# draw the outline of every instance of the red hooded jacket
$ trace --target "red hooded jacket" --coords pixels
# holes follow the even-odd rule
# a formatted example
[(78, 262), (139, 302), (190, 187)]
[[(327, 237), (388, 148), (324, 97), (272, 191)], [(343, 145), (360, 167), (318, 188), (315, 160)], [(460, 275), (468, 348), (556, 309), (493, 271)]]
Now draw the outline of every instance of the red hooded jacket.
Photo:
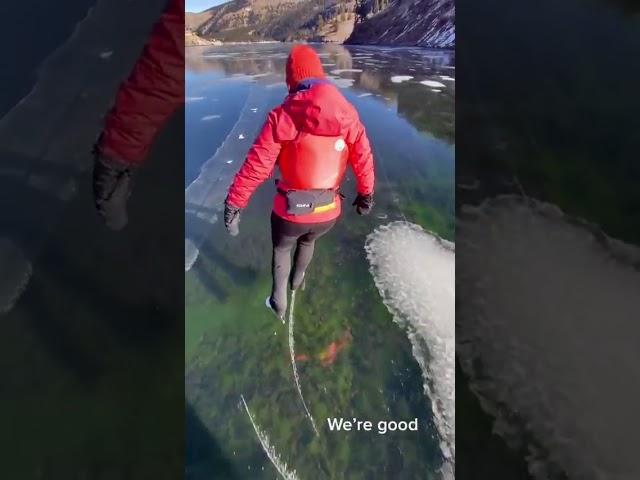
[[(349, 152), (349, 163), (354, 171), (357, 183), (357, 192), (364, 195), (373, 193), (374, 183), (374, 162), (368, 138), (354, 106), (349, 103), (334, 85), (327, 83), (318, 83), (307, 89), (288, 95), (283, 104), (277, 107), (270, 112), (260, 134), (249, 151), (246, 159), (236, 176), (229, 190), (227, 201), (230, 205), (240, 208), (245, 208), (257, 187), (272, 175), (282, 146), (286, 142), (294, 140), (299, 132), (303, 131), (320, 136), (339, 136), (345, 139)], [(273, 211), (282, 218), (295, 223), (312, 223), (329, 221), (338, 217), (341, 212), (341, 201), (337, 197), (337, 208), (325, 212), (294, 216), (287, 214), (286, 199), (282, 194), (276, 194), (274, 201)]]
[(129, 76), (121, 85), (117, 93), (114, 105), (106, 117), (103, 130), (98, 143), (98, 147), (102, 154), (121, 163), (135, 166), (143, 163), (155, 138), (168, 119), (184, 102), (184, 71), (185, 67), (184, 46), (184, 0), (168, 0), (165, 10), (153, 27), (142, 53)]

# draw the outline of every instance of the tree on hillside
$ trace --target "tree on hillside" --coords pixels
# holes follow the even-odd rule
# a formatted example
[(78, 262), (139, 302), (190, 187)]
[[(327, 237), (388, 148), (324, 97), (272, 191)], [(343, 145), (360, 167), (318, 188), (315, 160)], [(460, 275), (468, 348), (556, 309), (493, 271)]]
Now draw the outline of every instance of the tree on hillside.
[(359, 23), (365, 20), (369, 10), (368, 4), (367, 0), (356, 0), (354, 8), (354, 12), (356, 16), (355, 23)]

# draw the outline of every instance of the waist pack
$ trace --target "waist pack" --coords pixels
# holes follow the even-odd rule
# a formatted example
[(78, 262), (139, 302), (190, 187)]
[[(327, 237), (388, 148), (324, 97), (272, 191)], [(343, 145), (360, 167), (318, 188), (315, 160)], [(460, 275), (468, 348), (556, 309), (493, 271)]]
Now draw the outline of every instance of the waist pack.
[(284, 190), (279, 187), (277, 191), (285, 196), (287, 203), (287, 214), (292, 215), (300, 215), (324, 212), (333, 209), (337, 207), (336, 198), (337, 191), (327, 189), (317, 190)]

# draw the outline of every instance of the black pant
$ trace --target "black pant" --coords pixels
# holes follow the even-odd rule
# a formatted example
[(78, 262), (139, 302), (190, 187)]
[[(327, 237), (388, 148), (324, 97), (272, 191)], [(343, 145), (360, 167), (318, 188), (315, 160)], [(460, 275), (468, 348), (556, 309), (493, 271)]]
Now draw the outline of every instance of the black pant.
[[(303, 280), (305, 272), (313, 256), (315, 241), (330, 230), (335, 224), (337, 219), (326, 222), (316, 223), (296, 223), (284, 220), (273, 212), (271, 216), (272, 238), (273, 247), (272, 268), (273, 284), (271, 298), (278, 314), (284, 316), (287, 306), (287, 283), (290, 278), (293, 289), (298, 288)], [(295, 245), (294, 264), (293, 271), (291, 271), (291, 251)]]

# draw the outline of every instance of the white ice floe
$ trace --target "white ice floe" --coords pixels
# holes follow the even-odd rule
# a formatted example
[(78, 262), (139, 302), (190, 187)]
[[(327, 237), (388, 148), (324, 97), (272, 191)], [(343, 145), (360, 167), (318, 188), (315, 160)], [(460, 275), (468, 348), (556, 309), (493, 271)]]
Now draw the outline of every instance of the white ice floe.
[(354, 79), (346, 78), (333, 77), (329, 77), (335, 85), (339, 87), (340, 88), (349, 88), (353, 86), (355, 81)]
[(565, 214), (556, 206), (525, 197), (506, 195), (488, 200), (478, 206), (463, 206), (456, 228), (456, 236), (463, 245), (459, 250), (457, 267), (459, 304), (456, 319), (457, 352), (462, 367), (469, 377), (472, 391), (479, 397), (483, 408), (495, 416), (494, 431), (519, 450), (526, 448), (529, 469), (536, 479), (561, 478), (633, 480), (640, 478), (640, 458), (637, 446), (637, 422), (630, 421), (640, 402), (640, 325), (637, 321), (640, 308), (640, 249), (609, 237), (597, 227)]
[(243, 140), (241, 139), (245, 139), (245, 138), (244, 134), (240, 133), (242, 134), (239, 134), (238, 139)]
[(424, 80), (420, 82), (423, 85), (434, 88), (446, 88), (446, 85), (440, 82), (431, 80)]
[(360, 98), (371, 96), (374, 94), (370, 93), (366, 92), (368, 93), (363, 93), (357, 96)]
[(455, 78), (445, 75), (441, 75), (438, 77), (444, 81), (450, 81), (455, 82)]
[(379, 227), (367, 237), (365, 249), (375, 283), (384, 302), (396, 323), (407, 332), (413, 348), (413, 353), (423, 372), (425, 393), (431, 398), (434, 419), (439, 435), (442, 452), (448, 463), (455, 463), (455, 317), (454, 295), (455, 289), (455, 245), (423, 230), (417, 225), (401, 221)]
[(230, 164), (233, 163), (233, 160), (228, 160), (227, 159), (226, 164)]
[(434, 93), (440, 93), (443, 91), (439, 89), (432, 89), (430, 90)]
[(256, 108), (251, 108), (250, 110), (254, 113), (255, 113), (259, 110)]
[(391, 77), (391, 82), (394, 83), (401, 83), (407, 81), (408, 81), (414, 78), (413, 76), (405, 75), (397, 75)]
[(352, 68), (350, 69), (339, 69), (331, 70), (330, 73), (334, 75), (339, 75), (343, 73), (360, 73), (364, 71), (361, 69), (356, 69)]
[(202, 117), (201, 120), (204, 121), (208, 121), (216, 119), (221, 118), (221, 115), (217, 114), (212, 114), (214, 115), (207, 115)]

